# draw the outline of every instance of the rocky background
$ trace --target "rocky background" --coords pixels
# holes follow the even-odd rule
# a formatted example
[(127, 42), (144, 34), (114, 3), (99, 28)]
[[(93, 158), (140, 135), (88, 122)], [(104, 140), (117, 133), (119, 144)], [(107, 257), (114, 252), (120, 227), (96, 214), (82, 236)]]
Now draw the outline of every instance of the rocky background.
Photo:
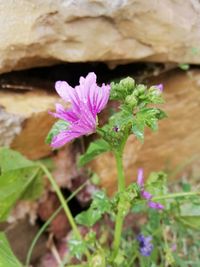
[[(47, 111), (54, 109), (54, 105), (58, 98), (54, 91), (54, 84), (57, 79), (66, 80), (72, 85), (77, 84), (80, 75), (85, 75), (90, 71), (95, 71), (98, 77), (98, 82), (109, 82), (114, 79), (118, 79), (128, 75), (145, 84), (155, 84), (164, 83), (164, 95), (166, 102), (163, 109), (167, 112), (168, 118), (160, 122), (159, 132), (155, 133), (146, 132), (146, 139), (143, 145), (132, 136), (128, 142), (124, 159), (124, 165), (127, 170), (127, 183), (135, 179), (138, 167), (144, 167), (146, 175), (151, 171), (165, 170), (169, 172), (171, 180), (178, 176), (182, 165), (189, 164), (196, 169), (200, 152), (200, 130), (199, 123), (200, 101), (200, 71), (199, 67), (200, 59), (200, 4), (198, 0), (180, 1), (167, 0), (163, 1), (149, 0), (118, 0), (114, 1), (82, 0), (30, 0), (6, 1), (0, 0), (0, 133), (0, 146), (8, 146), (35, 160), (51, 157), (54, 163), (54, 176), (59, 184), (68, 194), (87, 178), (84, 170), (77, 170), (76, 161), (93, 137), (83, 139), (67, 145), (60, 151), (52, 152), (49, 146), (44, 143), (44, 139), (54, 121)], [(15, 230), (6, 225), (0, 226), (9, 228), (11, 240), (15, 240), (21, 230), (28, 233), (28, 237), (21, 246), (20, 240), (14, 248), (20, 259), (24, 260), (28, 245), (41, 222), (47, 219), (57, 206), (56, 198), (47, 185), (45, 196), (37, 203), (19, 203), (10, 219)], [(114, 192), (116, 184), (116, 173), (114, 160), (110, 155), (105, 153), (92, 162), (88, 167), (99, 175), (101, 179), (101, 186), (107, 189), (110, 195)], [(68, 223), (61, 213), (55, 222), (51, 225), (50, 232), (60, 240), (69, 229)], [(93, 188), (89, 185), (86, 190), (79, 195), (77, 201), (74, 205), (79, 208), (87, 205)], [(39, 247), (33, 258), (38, 259), (43, 253), (46, 241), (45, 236), (41, 242), (43, 249)], [(38, 221), (33, 228), (26, 220), (17, 224), (19, 219), (25, 218), (27, 214), (34, 221)], [(100, 120), (104, 121), (109, 112), (110, 105), (107, 110), (102, 113)], [(62, 224), (63, 228), (57, 227)]]

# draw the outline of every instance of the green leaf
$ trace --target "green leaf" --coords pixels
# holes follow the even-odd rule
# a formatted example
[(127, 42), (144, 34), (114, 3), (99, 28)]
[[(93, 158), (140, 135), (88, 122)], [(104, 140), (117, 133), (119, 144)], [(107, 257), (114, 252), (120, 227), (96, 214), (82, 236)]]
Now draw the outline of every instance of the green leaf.
[(77, 259), (81, 260), (82, 255), (84, 254), (87, 248), (86, 243), (81, 240), (74, 237), (72, 237), (68, 242), (71, 256), (75, 256)]
[(144, 140), (144, 134), (145, 124), (142, 120), (141, 122), (138, 118), (133, 122), (132, 127), (132, 131), (139, 140), (142, 141)]
[(44, 186), (43, 180), (42, 178), (42, 174), (39, 170), (38, 174), (36, 174), (34, 178), (27, 187), (25, 191), (20, 197), (20, 199), (34, 200), (38, 198), (42, 193)]
[(92, 206), (99, 209), (102, 213), (107, 212), (110, 210), (110, 201), (109, 199), (106, 195), (104, 191), (100, 191), (100, 190), (96, 192), (93, 197), (93, 201)]
[(77, 215), (76, 218), (75, 217), (77, 223), (83, 225), (90, 227), (94, 225), (98, 220), (100, 220), (103, 214), (110, 211), (111, 205), (109, 198), (106, 196), (105, 192), (101, 191), (97, 191), (93, 197), (93, 201), (89, 209)]
[(178, 219), (178, 221), (182, 223), (184, 225), (188, 227), (193, 229), (198, 230), (200, 231), (200, 216), (180, 216)]
[(161, 110), (157, 108), (142, 108), (136, 115), (134, 120), (133, 121), (132, 126), (132, 130), (133, 134), (135, 134), (138, 139), (142, 141), (144, 140), (144, 130), (146, 126), (150, 128), (154, 131), (156, 131), (158, 128), (157, 121), (166, 117), (166, 114)]
[(80, 156), (78, 164), (79, 166), (83, 166), (102, 153), (106, 152), (110, 150), (110, 146), (109, 145), (106, 141), (102, 139), (99, 139), (91, 143), (90, 144), (87, 150), (84, 154)]
[(11, 171), (7, 172), (0, 176), (0, 221), (2, 221), (6, 219), (10, 211), (15, 204), (17, 200), (19, 200), (25, 192), (25, 191), (34, 179), (36, 176), (40, 168), (30, 167), (29, 168), (25, 168)]
[(158, 195), (162, 195), (166, 194), (168, 189), (167, 188), (167, 175), (163, 172), (152, 172), (148, 178), (145, 187), (145, 189), (149, 192), (154, 196)]
[(6, 237), (5, 234), (0, 232), (0, 267), (22, 267), (22, 265), (15, 256), (12, 251), (10, 247)]
[(5, 147), (1, 147), (3, 148), (0, 148), (0, 166), (1, 172), (2, 174), (8, 171), (20, 169), (21, 168), (32, 167), (36, 165), (35, 163), (27, 159), (18, 152)]
[(19, 153), (8, 148), (0, 148), (0, 166), (1, 170), (0, 181), (0, 221), (5, 220), (9, 214), (12, 208), (18, 200), (23, 199), (34, 199), (39, 196), (42, 190), (43, 185), (42, 184), (41, 174), (39, 172), (39, 168), (36, 163), (27, 159)]
[(191, 202), (187, 203), (185, 203), (181, 205), (180, 206), (180, 212), (181, 216), (199, 216), (200, 218), (200, 206)]
[(184, 225), (190, 228), (191, 228), (195, 229), (200, 230), (200, 207), (198, 202), (198, 204), (194, 204), (191, 200), (190, 202), (181, 204), (179, 208), (180, 210), (180, 215), (178, 218), (179, 221)]
[(78, 224), (90, 227), (94, 225), (97, 221), (101, 219), (102, 215), (102, 214), (98, 209), (90, 208), (86, 211), (84, 211), (79, 214), (75, 217), (76, 221)]
[(69, 125), (70, 124), (66, 121), (62, 120), (58, 120), (52, 127), (47, 136), (45, 141), (48, 145), (49, 144), (52, 142), (53, 137), (57, 135), (61, 132), (68, 129)]
[(189, 70), (190, 66), (191, 65), (187, 64), (183, 63), (184, 64), (179, 64), (179, 68), (183, 70)]
[(182, 188), (184, 192), (187, 192), (191, 191), (191, 185), (189, 183), (183, 182), (182, 183)]

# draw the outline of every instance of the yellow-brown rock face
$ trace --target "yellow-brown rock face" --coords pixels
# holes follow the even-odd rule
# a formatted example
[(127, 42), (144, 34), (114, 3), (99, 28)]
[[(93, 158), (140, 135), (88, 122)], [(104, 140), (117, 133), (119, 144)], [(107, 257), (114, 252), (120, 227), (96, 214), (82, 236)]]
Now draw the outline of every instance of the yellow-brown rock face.
[(120, 63), (141, 60), (146, 61), (200, 63), (200, 51), (199, 47), (200, 39), (200, 29), (199, 25), (200, 9), (200, 4), (198, 0), (178, 1), (169, 0), (165, 1), (148, 0), (84, 0), (69, 1), (53, 0), (28, 0), (6, 1), (0, 1), (0, 73), (18, 69), (24, 69), (36, 66), (43, 66), (65, 61), (66, 62), (83, 62), (94, 61), (115, 62)]

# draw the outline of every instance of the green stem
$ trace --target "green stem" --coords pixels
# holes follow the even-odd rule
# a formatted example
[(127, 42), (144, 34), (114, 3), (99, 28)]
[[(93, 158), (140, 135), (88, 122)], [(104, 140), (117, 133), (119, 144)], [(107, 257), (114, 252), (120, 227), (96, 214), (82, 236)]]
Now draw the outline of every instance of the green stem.
[[(123, 199), (120, 197), (118, 205), (118, 212), (117, 214), (115, 228), (113, 246), (113, 257), (115, 258), (117, 255), (119, 249), (121, 236), (124, 218)], [(118, 177), (118, 192), (123, 192), (125, 189), (125, 178), (123, 168), (122, 157), (122, 153), (116, 152), (115, 155), (117, 165)]]
[(125, 179), (123, 167), (122, 157), (122, 153), (116, 152), (115, 155), (116, 162), (117, 166), (118, 178), (118, 192), (124, 191), (125, 189)]
[[(48, 170), (43, 164), (39, 163), (39, 165), (44, 172), (51, 183), (61, 203), (66, 215), (73, 230), (76, 236), (79, 240), (82, 240), (82, 237), (76, 224), (69, 208), (60, 190), (60, 189), (54, 179), (50, 172)], [(90, 256), (89, 251), (86, 251), (85, 253), (88, 259), (89, 259)]]
[(164, 195), (160, 196), (157, 196), (152, 198), (153, 201), (158, 201), (160, 200), (173, 198), (186, 197), (188, 196), (189, 198), (189, 196), (200, 195), (200, 192), (184, 192), (180, 193), (177, 193), (169, 194), (162, 196)]
[[(34, 248), (36, 244), (40, 237), (47, 227), (52, 221), (59, 213), (62, 209), (63, 209), (62, 204), (50, 217), (44, 224), (37, 233), (32, 242), (27, 254), (26, 262), (25, 266), (29, 267), (28, 266), (30, 265), (31, 256)], [(87, 182), (87, 181), (79, 187), (65, 200), (67, 203), (72, 199), (73, 199), (75, 195), (79, 192), (86, 186)]]

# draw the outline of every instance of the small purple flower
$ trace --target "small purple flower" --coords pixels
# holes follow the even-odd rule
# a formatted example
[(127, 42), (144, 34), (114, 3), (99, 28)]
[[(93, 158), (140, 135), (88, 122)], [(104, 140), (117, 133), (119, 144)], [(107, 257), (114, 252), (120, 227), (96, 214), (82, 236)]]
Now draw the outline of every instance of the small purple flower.
[(160, 90), (160, 92), (163, 92), (163, 84), (158, 84), (160, 85), (156, 85), (156, 88)]
[(175, 252), (177, 249), (177, 244), (175, 243), (173, 244), (172, 244), (171, 248), (172, 252)]
[(145, 236), (141, 234), (137, 236), (137, 241), (139, 242), (140, 252), (143, 256), (150, 256), (151, 253), (153, 249), (153, 244), (151, 243), (152, 239), (152, 237), (150, 236), (145, 237)]
[(159, 209), (157, 210), (161, 209), (164, 209), (164, 206), (162, 204), (155, 202), (149, 201), (148, 204), (149, 207), (155, 209)]
[(95, 73), (89, 73), (86, 78), (80, 77), (80, 84), (73, 89), (67, 82), (63, 81), (57, 81), (55, 85), (56, 91), (64, 101), (71, 104), (70, 108), (66, 109), (60, 104), (56, 104), (56, 112), (51, 114), (55, 117), (65, 121), (69, 122), (69, 127), (61, 132), (53, 138), (51, 145), (55, 148), (59, 147), (74, 139), (79, 137), (83, 135), (87, 135), (95, 132), (97, 123), (97, 114), (103, 109), (104, 109), (108, 101), (110, 92), (110, 85), (103, 84), (100, 88), (96, 82), (96, 77)]
[(155, 202), (151, 201), (151, 200), (153, 197), (153, 195), (147, 191), (144, 190), (144, 182), (143, 169), (139, 168), (141, 169), (138, 169), (138, 172), (137, 183), (139, 186), (141, 190), (141, 194), (142, 198), (146, 199), (148, 202), (148, 206), (151, 208), (160, 210), (158, 209), (164, 209), (164, 206), (162, 204)]

